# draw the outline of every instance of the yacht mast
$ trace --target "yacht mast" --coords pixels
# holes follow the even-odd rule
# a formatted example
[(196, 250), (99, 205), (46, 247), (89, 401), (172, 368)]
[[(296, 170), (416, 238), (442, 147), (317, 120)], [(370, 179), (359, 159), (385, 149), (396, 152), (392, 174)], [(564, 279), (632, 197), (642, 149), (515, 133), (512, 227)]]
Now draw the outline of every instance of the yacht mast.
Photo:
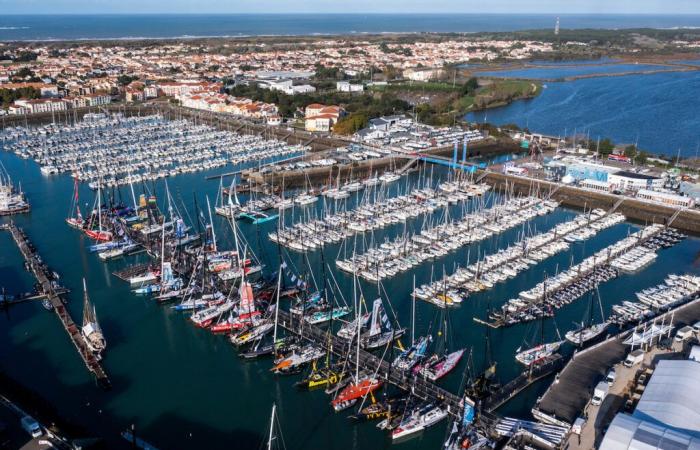
[(272, 449), (272, 445), (274, 438), (273, 434), (274, 432), (274, 422), (276, 410), (276, 405), (277, 404), (273, 403), (271, 416), (269, 434), (268, 438), (267, 449), (270, 450)]

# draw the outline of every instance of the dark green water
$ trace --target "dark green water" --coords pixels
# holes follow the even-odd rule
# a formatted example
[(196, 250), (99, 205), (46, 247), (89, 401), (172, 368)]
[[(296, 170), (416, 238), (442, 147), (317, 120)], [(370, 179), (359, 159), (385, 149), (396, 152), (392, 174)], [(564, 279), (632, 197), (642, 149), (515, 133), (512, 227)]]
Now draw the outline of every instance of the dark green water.
[[(84, 275), (109, 345), (103, 362), (115, 389), (106, 393), (97, 388), (54, 314), (45, 311), (39, 303), (23, 303), (3, 312), (0, 321), (0, 369), (40, 394), (70, 421), (80, 423), (117, 445), (124, 445), (117, 434), (134, 423), (138, 434), (160, 448), (256, 449), (266, 433), (271, 404), (276, 401), (287, 449), (377, 449), (393, 447), (389, 439), (372, 424), (351, 425), (342, 413), (334, 415), (323, 392), (301, 393), (292, 388), (296, 377), (278, 378), (269, 373), (270, 361), (243, 362), (226, 339), (192, 327), (186, 317), (129, 292), (127, 284), (110, 275), (113, 271), (144, 256), (106, 264), (85, 249), (90, 242), (63, 222), (69, 208), (73, 182), (69, 176), (42, 177), (36, 164), (2, 152), (0, 158), (16, 182), (20, 181), (32, 205), (32, 213), (14, 218), (34, 242), (47, 263), (62, 276), (62, 282), (71, 289), (69, 309), (77, 320), (81, 315), (81, 279)], [(488, 307), (494, 308), (543, 279), (543, 274), (568, 265), (573, 254), (574, 263), (625, 236), (638, 225), (621, 224), (604, 231), (584, 244), (576, 244), (570, 253), (558, 255), (487, 292), (475, 295), (451, 312), (452, 340), (459, 347), (474, 347), (475, 366), (481, 369), (484, 359), (484, 328), (473, 322), (473, 316), (484, 316)], [(636, 276), (623, 276), (600, 287), (607, 311), (612, 304), (632, 297), (635, 291), (663, 280), (665, 274), (698, 270), (695, 260), (700, 241), (690, 238), (670, 250), (662, 250), (655, 263)], [(514, 351), (533, 330), (533, 326), (518, 326), (492, 332), (492, 351), (502, 382), (510, 379), (520, 371), (513, 358)], [(29, 291), (34, 281), (23, 268), (20, 256), (8, 234), (0, 234), (0, 285), (12, 292)], [(404, 327), (410, 325), (410, 293), (414, 273), (419, 284), (430, 280), (431, 268), (426, 265), (385, 282), (385, 288)], [(219, 184), (199, 173), (184, 175), (169, 180), (170, 191), (191, 207), (194, 192), (201, 206), (207, 194), (213, 202)], [(522, 228), (454, 252), (435, 264), (435, 274), (441, 274), (443, 264), (451, 274), (455, 264), (466, 264), (468, 254), (474, 262), (477, 252), (490, 253), (513, 242)], [(270, 274), (278, 263), (278, 252), (265, 237), (276, 225), (270, 222), (257, 229), (242, 223), (243, 232)], [(547, 386), (541, 382), (502, 409), (504, 414), (528, 417), (529, 408)], [(394, 446), (402, 449), (439, 448), (446, 429), (443, 423), (413, 440)], [(585, 315), (587, 301), (583, 299), (559, 311), (555, 320), (562, 334)], [(528, 226), (542, 232), (578, 213), (561, 208), (550, 215), (534, 219)], [(424, 333), (437, 316), (436, 307), (418, 302), (416, 334)], [(224, 247), (233, 239), (225, 221), (216, 217), (217, 233)], [(440, 384), (456, 392), (465, 362)], [(351, 301), (350, 276), (333, 271), (347, 299)], [(308, 261), (320, 283), (321, 255), (317, 252), (308, 255)], [(324, 251), (324, 259), (331, 267), (341, 248), (333, 244)], [(396, 225), (374, 235), (380, 241), (403, 231), (403, 226)], [(284, 253), (284, 257), (301, 270), (305, 263), (301, 255)], [(374, 298), (376, 289), (363, 281), (363, 291), (368, 299)], [(83, 186), (80, 201), (92, 203), (93, 193)], [(554, 322), (546, 323), (548, 337), (555, 336)], [(451, 215), (460, 216), (462, 207), (452, 207)], [(420, 228), (421, 219), (408, 224)], [(404, 179), (393, 188), (403, 187)]]

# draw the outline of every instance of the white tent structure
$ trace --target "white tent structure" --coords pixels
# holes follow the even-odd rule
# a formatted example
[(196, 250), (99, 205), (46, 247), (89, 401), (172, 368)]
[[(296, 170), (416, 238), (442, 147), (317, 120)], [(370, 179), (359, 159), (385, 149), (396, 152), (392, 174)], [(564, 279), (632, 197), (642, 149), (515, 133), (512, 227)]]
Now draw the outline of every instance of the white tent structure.
[(700, 449), (700, 372), (700, 364), (692, 360), (660, 360), (635, 410), (632, 415), (621, 413), (617, 414), (607, 431), (600, 447), (601, 450), (653, 450), (657, 449), (672, 450)]

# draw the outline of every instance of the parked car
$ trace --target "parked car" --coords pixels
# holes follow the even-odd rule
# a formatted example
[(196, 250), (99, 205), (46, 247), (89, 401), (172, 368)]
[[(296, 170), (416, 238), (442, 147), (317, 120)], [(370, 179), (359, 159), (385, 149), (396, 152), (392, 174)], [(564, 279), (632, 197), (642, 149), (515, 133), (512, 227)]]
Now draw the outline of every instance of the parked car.
[(685, 341), (693, 336), (695, 332), (692, 326), (684, 326), (677, 331), (675, 335), (674, 340), (678, 342), (682, 342)]

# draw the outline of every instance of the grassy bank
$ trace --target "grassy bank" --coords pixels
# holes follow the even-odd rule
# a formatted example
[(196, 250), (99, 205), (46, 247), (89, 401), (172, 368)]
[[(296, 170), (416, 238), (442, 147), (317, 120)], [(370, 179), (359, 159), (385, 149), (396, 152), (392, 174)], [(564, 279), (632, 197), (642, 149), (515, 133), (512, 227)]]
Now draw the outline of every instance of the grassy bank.
[(392, 83), (385, 85), (372, 87), (372, 91), (385, 95), (390, 94), (414, 106), (418, 119), (425, 123), (437, 125), (451, 125), (467, 112), (506, 105), (515, 100), (535, 97), (541, 93), (542, 85), (539, 81), (500, 79), (480, 79), (472, 78), (465, 81), (453, 82), (405, 82)]

